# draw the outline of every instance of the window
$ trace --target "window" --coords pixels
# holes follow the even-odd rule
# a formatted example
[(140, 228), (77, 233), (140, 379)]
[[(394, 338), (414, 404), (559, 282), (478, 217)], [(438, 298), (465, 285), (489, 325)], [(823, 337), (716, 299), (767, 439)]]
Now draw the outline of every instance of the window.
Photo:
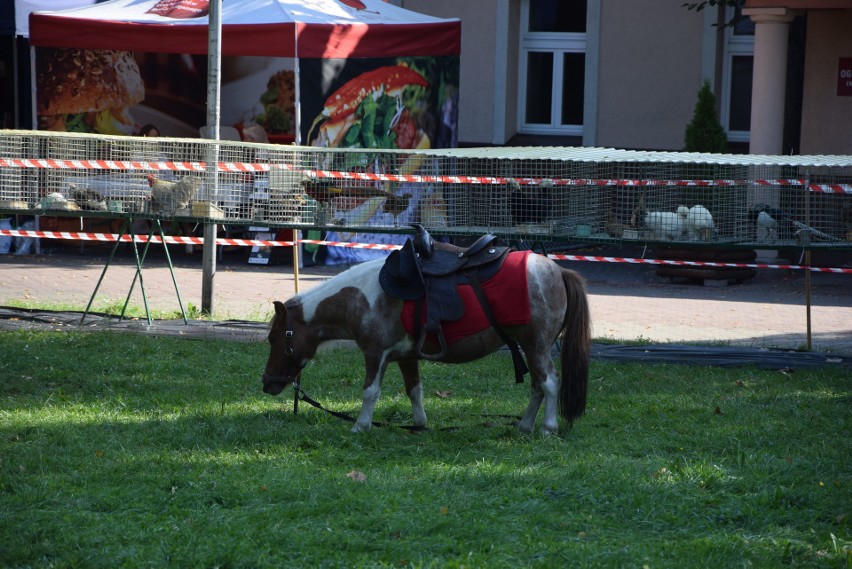
[(529, 0), (529, 22), (528, 31), (535, 32), (580, 33), (586, 33), (586, 0)]
[(586, 22), (587, 0), (523, 0), (521, 24), (521, 84), (525, 87), (520, 90), (520, 132), (526, 134), (582, 135), (582, 129), (585, 81)]
[(753, 56), (735, 55), (729, 59), (730, 69), (730, 88), (728, 92), (729, 105), (728, 111), (727, 130), (738, 132), (750, 131), (751, 101), (753, 65)]
[(728, 133), (728, 140), (736, 142), (749, 142), (750, 129), (754, 42), (754, 22), (749, 18), (741, 18), (741, 8), (726, 8), (726, 21), (735, 16), (739, 18), (734, 26), (725, 29), (725, 38), (723, 70), (722, 121)]

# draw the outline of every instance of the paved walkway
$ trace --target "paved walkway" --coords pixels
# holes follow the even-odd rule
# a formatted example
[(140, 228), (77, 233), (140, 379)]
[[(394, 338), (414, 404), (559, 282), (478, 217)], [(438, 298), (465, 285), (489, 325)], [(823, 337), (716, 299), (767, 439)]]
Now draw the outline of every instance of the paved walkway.
[[(738, 285), (711, 287), (658, 277), (653, 266), (586, 262), (575, 262), (570, 265), (584, 275), (588, 282), (595, 338), (620, 341), (643, 340), (741, 346), (802, 349), (806, 344), (807, 320), (804, 272), (761, 268), (755, 278)], [(101, 274), (109, 250), (102, 245), (67, 245), (50, 247), (40, 256), (0, 255), (0, 306), (25, 305), (65, 310), (85, 308)], [(296, 292), (291, 265), (263, 266), (248, 264), (246, 250), (226, 252), (217, 266), (214, 288), (214, 315), (217, 321), (230, 320), (266, 321), (272, 313), (272, 300), (285, 300)], [(812, 273), (811, 300), (812, 348), (817, 351), (852, 355), (852, 275)], [(151, 310), (177, 312), (178, 305), (171, 277), (160, 252), (151, 253), (142, 274)], [(93, 311), (123, 305), (136, 269), (131, 256), (125, 251), (113, 261), (97, 294)], [(202, 279), (201, 254), (190, 255), (175, 248), (175, 273), (185, 305), (200, 307)], [(321, 283), (346, 267), (308, 267), (301, 271), (299, 286), (302, 292)], [(130, 303), (142, 307), (138, 283)], [(209, 330), (219, 323), (206, 323)]]

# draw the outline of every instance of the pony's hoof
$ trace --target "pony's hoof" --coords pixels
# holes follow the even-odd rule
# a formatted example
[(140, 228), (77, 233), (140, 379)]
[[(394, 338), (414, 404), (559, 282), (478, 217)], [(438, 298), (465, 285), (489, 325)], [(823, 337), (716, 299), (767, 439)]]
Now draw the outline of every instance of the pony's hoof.
[(364, 426), (357, 423), (352, 427), (351, 432), (356, 433), (361, 433), (366, 432), (370, 430), (371, 425)]

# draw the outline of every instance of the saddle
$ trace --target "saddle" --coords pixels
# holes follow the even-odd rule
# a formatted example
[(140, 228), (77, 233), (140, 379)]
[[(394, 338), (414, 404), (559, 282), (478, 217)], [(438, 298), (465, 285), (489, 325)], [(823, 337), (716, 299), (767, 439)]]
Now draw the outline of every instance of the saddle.
[[(495, 245), (496, 236), (489, 234), (483, 235), (467, 248), (434, 241), (424, 227), (418, 224), (412, 224), (416, 231), (415, 239), (408, 239), (403, 247), (389, 255), (379, 274), (379, 282), (386, 294), (394, 298), (417, 302), (414, 327), (416, 332), (415, 349), (417, 356), (432, 361), (440, 360), (446, 355), (447, 347), (441, 323), (459, 320), (464, 316), (464, 304), (458, 293), (458, 285), (470, 284), (491, 325), (511, 350), (515, 365), (516, 381), (521, 382), (528, 371), (516, 343), (508, 337), (499, 325), (480, 285), (498, 273), (511, 247)], [(430, 334), (438, 339), (439, 351), (434, 353), (424, 352), (425, 341)], [(420, 320), (425, 305), (425, 324)]]

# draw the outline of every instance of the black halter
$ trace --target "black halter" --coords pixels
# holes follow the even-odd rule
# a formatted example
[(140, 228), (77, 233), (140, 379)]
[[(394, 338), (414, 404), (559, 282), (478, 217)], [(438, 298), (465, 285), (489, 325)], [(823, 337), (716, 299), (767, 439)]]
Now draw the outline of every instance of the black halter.
[[(289, 308), (284, 304), (285, 311), (284, 315), (285, 321), (285, 329), (284, 336), (285, 340), (284, 349), (285, 356), (292, 357), (295, 352), (293, 345), (294, 332), (290, 324), (291, 320), (289, 313)], [(299, 380), (301, 373), (301, 368), (295, 376), (293, 380), (294, 394), (294, 415), (297, 414), (298, 410), (299, 395), (301, 390)]]
[[(285, 332), (285, 340), (284, 353), (288, 358), (293, 356), (295, 352), (293, 345), (293, 339), (294, 333), (290, 326), (289, 312), (286, 313), (287, 319), (287, 324)], [(301, 390), (299, 379), (301, 374), (301, 368), (296, 374), (293, 381), (294, 393), (294, 416), (298, 413), (299, 394)]]
[(284, 351), (286, 356), (292, 356), (294, 353), (294, 349), (292, 345), (293, 335), (293, 331), (289, 329), (285, 331), (285, 346)]

